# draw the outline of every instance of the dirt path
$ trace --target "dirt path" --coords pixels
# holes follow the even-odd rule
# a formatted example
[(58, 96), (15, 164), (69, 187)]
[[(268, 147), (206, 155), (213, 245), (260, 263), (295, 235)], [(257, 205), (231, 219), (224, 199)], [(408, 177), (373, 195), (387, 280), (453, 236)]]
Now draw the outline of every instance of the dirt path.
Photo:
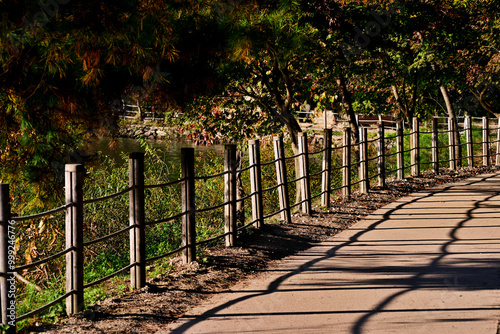
[(499, 233), (500, 173), (482, 174), (458, 183), (444, 185), (415, 193), (383, 207), (350, 228), (303, 252), (286, 258), (277, 266), (260, 275), (258, 279), (246, 281), (216, 296), (187, 314), (159, 334), (174, 333), (292, 333), (404, 333), (465, 334), (472, 333), (495, 334), (500, 316)]

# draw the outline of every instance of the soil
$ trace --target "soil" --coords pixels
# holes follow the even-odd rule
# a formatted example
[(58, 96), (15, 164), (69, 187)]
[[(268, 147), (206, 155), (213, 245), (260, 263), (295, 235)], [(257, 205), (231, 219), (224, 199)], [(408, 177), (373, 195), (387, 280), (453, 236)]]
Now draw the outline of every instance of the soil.
[(350, 201), (333, 201), (327, 211), (318, 208), (309, 216), (294, 214), (291, 223), (267, 224), (260, 230), (254, 230), (240, 235), (238, 247), (225, 248), (221, 246), (206, 249), (199, 261), (183, 265), (178, 258), (175, 268), (161, 275), (150, 278), (145, 288), (107, 299), (91, 307), (82, 314), (64, 319), (57, 323), (47, 326), (29, 328), (29, 333), (154, 333), (180, 317), (187, 311), (218, 292), (229, 289), (232, 285), (244, 279), (256, 279), (261, 271), (272, 266), (285, 257), (304, 250), (348, 228), (373, 211), (401, 197), (417, 191), (492, 171), (494, 168), (478, 167), (473, 169), (442, 170), (440, 174), (424, 173), (419, 177), (408, 177), (400, 181), (389, 182), (386, 189), (373, 187), (367, 195), (354, 192)]

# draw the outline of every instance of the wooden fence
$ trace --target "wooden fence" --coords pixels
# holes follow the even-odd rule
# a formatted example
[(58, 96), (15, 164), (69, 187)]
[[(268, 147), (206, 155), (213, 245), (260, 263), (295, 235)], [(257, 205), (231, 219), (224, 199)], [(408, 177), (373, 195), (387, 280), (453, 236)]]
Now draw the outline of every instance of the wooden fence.
[(165, 116), (165, 112), (155, 110), (155, 108), (151, 106), (142, 106), (139, 104), (129, 104), (124, 101), (121, 101), (122, 105), (120, 112), (120, 117), (124, 119), (128, 119), (151, 120), (153, 121), (158, 120), (164, 120)]
[[(341, 146), (333, 147), (331, 128), (323, 131), (323, 148), (316, 152), (310, 152), (306, 133), (299, 134), (299, 153), (295, 156), (285, 156), (283, 137), (273, 137), (275, 159), (265, 163), (261, 162), (260, 140), (249, 140), (249, 166), (237, 171), (236, 145), (226, 145), (224, 155), (224, 173), (196, 178), (194, 167), (194, 148), (181, 148), (181, 179), (164, 184), (144, 185), (144, 153), (132, 153), (129, 157), (129, 187), (117, 193), (94, 199), (84, 200), (83, 186), (84, 166), (80, 164), (67, 164), (65, 170), (65, 205), (55, 209), (30, 216), (18, 217), (11, 214), (9, 184), (0, 184), (0, 294), (2, 323), (14, 325), (9, 329), (15, 331), (15, 322), (28, 318), (60, 302), (65, 300), (67, 314), (74, 314), (84, 309), (84, 290), (129, 270), (131, 287), (137, 289), (145, 286), (147, 263), (182, 252), (183, 261), (188, 263), (196, 260), (196, 247), (222, 237), (226, 246), (234, 246), (237, 242), (238, 231), (250, 227), (261, 228), (268, 219), (278, 215), (282, 221), (291, 221), (291, 211), (297, 207), (305, 214), (311, 214), (313, 200), (317, 200), (321, 206), (329, 206), (333, 191), (340, 193), (342, 198), (349, 198), (354, 188), (367, 194), (373, 181), (380, 187), (386, 187), (387, 177), (403, 179), (409, 169), (411, 176), (418, 176), (424, 165), (438, 174), (440, 168), (456, 169), (460, 166), (474, 166), (480, 158), (482, 165), (499, 164), (499, 146), (500, 127), (496, 128), (496, 140), (491, 140), (492, 134), (488, 118), (483, 118), (480, 128), (473, 129), (472, 120), (466, 117), (462, 129), (454, 129), (450, 121), (448, 129), (440, 129), (438, 119), (433, 118), (430, 131), (422, 131), (418, 120), (414, 119), (411, 133), (404, 135), (402, 123), (397, 122), (395, 132), (386, 135), (383, 123), (379, 123), (375, 138), (369, 139), (367, 128), (360, 128), (360, 143), (351, 143), (350, 128), (344, 128)], [(62, 256), (66, 257), (66, 293), (48, 304), (16, 318), (11, 306), (15, 304), (13, 289), (14, 273), (41, 265)], [(66, 247), (63, 251), (29, 264), (15, 266), (12, 240), (13, 228), (17, 222), (43, 217), (65, 210)], [(130, 242), (130, 264), (112, 274), (84, 285), (84, 248), (128, 232)], [(90, 203), (101, 202), (127, 193), (129, 197), (129, 225), (121, 230), (88, 242), (83, 240), (84, 206)], [(182, 213), (155, 221), (148, 221), (145, 215), (145, 189), (168, 187), (177, 184), (181, 184), (182, 200)], [(182, 247), (160, 256), (146, 259), (145, 227), (174, 221), (182, 219)], [(204, 180), (217, 177), (224, 177), (224, 203), (209, 208), (197, 209), (195, 201), (195, 180)], [(224, 233), (214, 238), (196, 242), (196, 213), (216, 209), (224, 207)], [(242, 226), (237, 225), (236, 203), (251, 200), (251, 220)], [(239, 199), (237, 195), (237, 173), (249, 172), (250, 178), (250, 194)], [(263, 200), (266, 193), (277, 190), (279, 201), (279, 210), (275, 212), (264, 212)], [(276, 172), (276, 185), (263, 190), (262, 167), (274, 164)], [(309, 160), (312, 155), (322, 155), (321, 171), (314, 174), (310, 172)], [(298, 163), (298, 174), (295, 180), (288, 180), (286, 162), (291, 159)], [(291, 206), (289, 186), (297, 182), (301, 200)], [(311, 194), (311, 177), (321, 177), (321, 188), (315, 196)], [(341, 173), (342, 185), (332, 189), (332, 173)], [(333, 166), (332, 158), (333, 151), (342, 156), (342, 165)], [(420, 147), (420, 141), (426, 135), (432, 137), (431, 147)], [(454, 143), (453, 130), (460, 132), (465, 139), (464, 143)], [(472, 131), (481, 131), (482, 143), (473, 143)], [(444, 159), (439, 153), (440, 149), (447, 149), (448, 153)], [(440, 135), (448, 138), (448, 143), (439, 142)], [(427, 162), (420, 161), (422, 157), (428, 155), (432, 158)], [(493, 142), (497, 142), (495, 154), (491, 152)], [(478, 144), (482, 146), (480, 154), (475, 153)], [(387, 170), (388, 165), (395, 165), (397, 169)], [(404, 144), (410, 142), (410, 148), (405, 151)]]

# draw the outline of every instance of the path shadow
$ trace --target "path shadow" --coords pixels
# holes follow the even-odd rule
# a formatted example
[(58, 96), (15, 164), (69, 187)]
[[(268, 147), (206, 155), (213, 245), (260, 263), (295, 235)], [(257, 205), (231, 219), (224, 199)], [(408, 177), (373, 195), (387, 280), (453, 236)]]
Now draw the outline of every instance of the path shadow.
[[(333, 277), (336, 270), (374, 273), (381, 277), (392, 274), (398, 274), (400, 278), (379, 279), (360, 281), (353, 287), (351, 283), (349, 289), (353, 289), (376, 285), (382, 289), (396, 286), (404, 289), (388, 296), (371, 309), (324, 312), (326, 314), (355, 313), (360, 315), (352, 329), (352, 334), (361, 334), (368, 320), (377, 314), (391, 312), (408, 312), (409, 310), (389, 310), (385, 307), (399, 297), (410, 292), (422, 289), (472, 290), (495, 289), (500, 288), (500, 278), (498, 269), (500, 264), (500, 257), (497, 253), (493, 254), (491, 260), (469, 258), (467, 252), (456, 254), (450, 248), (457, 242), (461, 240), (456, 235), (471, 220), (475, 210), (482, 208), (495, 208), (499, 206), (487, 202), (500, 194), (499, 187), (488, 187), (477, 192), (487, 197), (482, 200), (474, 201), (472, 206), (467, 212), (466, 217), (462, 219), (452, 227), (448, 226), (450, 230), (447, 239), (436, 239), (440, 246), (439, 252), (427, 254), (433, 258), (427, 264), (420, 266), (390, 266), (380, 267), (322, 268), (331, 272)], [(458, 189), (455, 185), (424, 191), (422, 195), (414, 196), (410, 201), (397, 204), (394, 208), (387, 210), (380, 219), (376, 220), (366, 228), (356, 233), (346, 241), (332, 247), (323, 255), (309, 261), (295, 269), (277, 278), (269, 284), (266, 290), (256, 291), (252, 294), (233, 299), (221, 305), (214, 307), (200, 315), (191, 318), (184, 316), (185, 321), (171, 333), (182, 333), (197, 324), (209, 318), (219, 317), (218, 312), (249, 299), (267, 295), (280, 291), (291, 291), (286, 288), (280, 289), (284, 282), (290, 278), (306, 271), (315, 271), (314, 266), (325, 260), (336, 256), (340, 250), (355, 244), (367, 242), (361, 239), (391, 219), (397, 211), (419, 201), (428, 200), (435, 196), (444, 192), (453, 191), (458, 197), (476, 190), (470, 186), (493, 178), (497, 175), (489, 175), (471, 180)], [(307, 312), (263, 313), (254, 314), (247, 313), (229, 314), (225, 313), (220, 316), (225, 318), (251, 316), (308, 314)], [(343, 288), (326, 283), (318, 289), (330, 290)], [(471, 310), (480, 310), (480, 308), (455, 308), (450, 311)], [(411, 310), (421, 312), (433, 312), (434, 308)], [(309, 290), (307, 286), (301, 285), (296, 291)], [(480, 240), (494, 242), (499, 239), (492, 238)], [(465, 260), (470, 267), (460, 266)], [(453, 259), (446, 259), (450, 255), (454, 255)], [(320, 314), (323, 312), (313, 312), (310, 314)], [(475, 243), (475, 239), (467, 242)], [(316, 283), (314, 290), (318, 290)], [(432, 245), (437, 244), (432, 240)], [(418, 243), (418, 239), (412, 242)], [(438, 311), (447, 310), (442, 308)]]

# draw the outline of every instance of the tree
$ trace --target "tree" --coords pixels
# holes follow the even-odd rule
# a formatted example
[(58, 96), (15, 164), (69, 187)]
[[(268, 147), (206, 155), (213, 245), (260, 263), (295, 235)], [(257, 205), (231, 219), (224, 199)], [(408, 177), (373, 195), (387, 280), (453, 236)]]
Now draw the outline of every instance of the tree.
[(299, 103), (299, 99), (311, 81), (308, 77), (308, 61), (315, 53), (314, 36), (317, 31), (303, 20), (304, 15), (298, 4), (292, 1), (269, 1), (265, 2), (247, 1), (241, 3), (235, 8), (221, 17), (216, 10), (212, 13), (220, 25), (219, 29), (224, 34), (226, 43), (219, 53), (219, 61), (213, 65), (222, 85), (210, 95), (219, 98), (220, 104), (216, 105), (217, 108), (230, 109), (242, 102), (250, 108), (255, 106), (270, 119), (281, 124), (286, 128), (295, 150), (297, 146), (297, 134), (302, 131), (292, 111)]
[(146, 81), (149, 87), (162, 83), (163, 78), (155, 75), (155, 69), (164, 62), (172, 61), (176, 57), (172, 24), (175, 12), (183, 10), (179, 4), (162, 1), (89, 1), (85, 2), (51, 1), (14, 1), (0, 3), (0, 62), (2, 70), (0, 74), (0, 176), (4, 181), (27, 180), (41, 185), (39, 191), (49, 193), (51, 183), (46, 180), (54, 178), (54, 172), (60, 165), (55, 163), (68, 159), (85, 138), (113, 125), (114, 115), (110, 111), (109, 103), (119, 97), (122, 92), (136, 86), (143, 87)]

